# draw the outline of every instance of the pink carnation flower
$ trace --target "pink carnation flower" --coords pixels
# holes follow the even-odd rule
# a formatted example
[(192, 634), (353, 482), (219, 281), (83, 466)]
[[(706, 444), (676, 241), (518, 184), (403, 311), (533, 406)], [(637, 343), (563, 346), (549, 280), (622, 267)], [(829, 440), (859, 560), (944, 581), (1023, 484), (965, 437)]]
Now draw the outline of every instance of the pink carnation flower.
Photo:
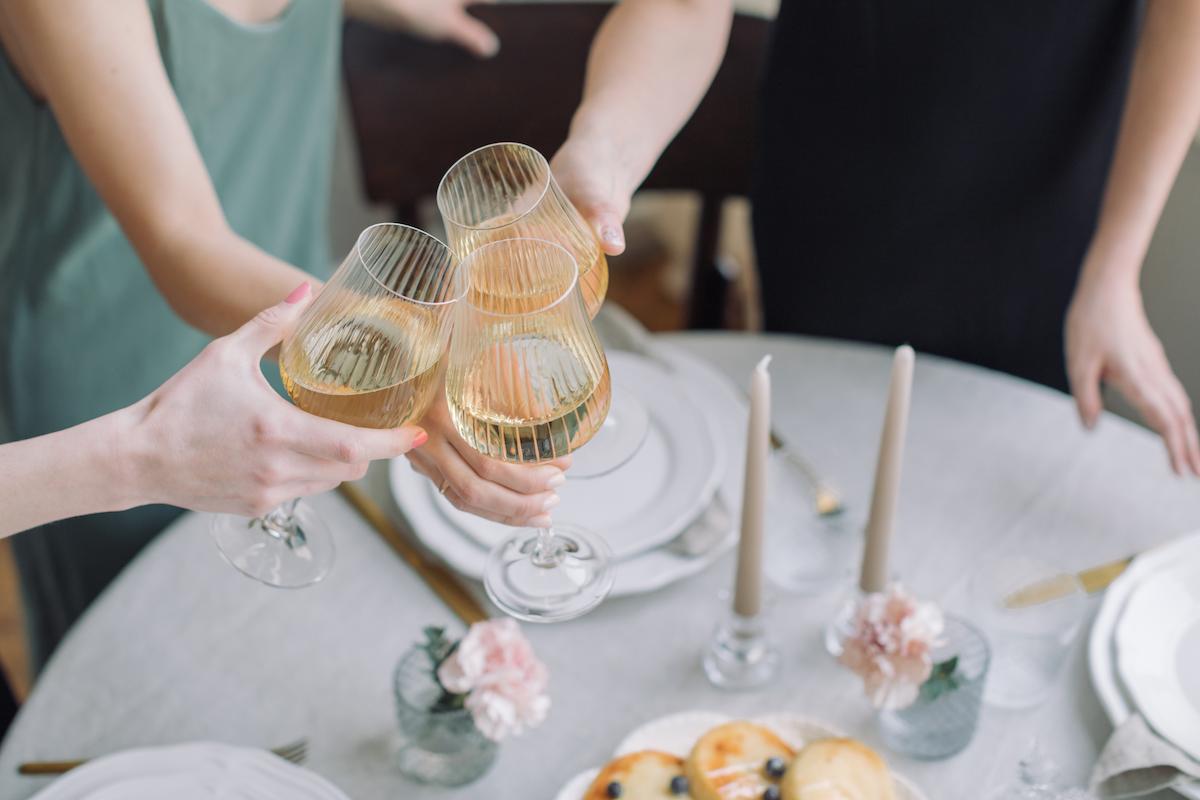
[(541, 723), (547, 714), (550, 702), (545, 692), (548, 682), (548, 670), (535, 656), (531, 646), (514, 620), (507, 618), (476, 623), (472, 626), (453, 652), (438, 668), (438, 678), (444, 688), (453, 693), (466, 694), (465, 706), (471, 713), (477, 728), (489, 739), (498, 741)]
[(937, 604), (918, 602), (898, 585), (892, 585), (887, 593), (873, 593), (864, 597), (857, 608), (852, 623), (852, 632), (844, 641), (840, 662), (862, 677), (866, 693), (876, 708), (894, 710), (909, 706), (917, 699), (921, 685), (929, 678), (932, 670), (931, 649), (938, 644), (945, 624)]

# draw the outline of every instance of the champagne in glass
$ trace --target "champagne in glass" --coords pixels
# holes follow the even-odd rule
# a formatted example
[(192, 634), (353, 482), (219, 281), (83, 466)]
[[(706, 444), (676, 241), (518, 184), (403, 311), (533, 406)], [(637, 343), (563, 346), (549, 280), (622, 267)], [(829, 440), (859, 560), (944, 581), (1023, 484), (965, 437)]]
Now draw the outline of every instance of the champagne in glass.
[[(395, 428), (420, 417), (437, 394), (442, 357), (448, 342), (453, 307), (464, 293), (466, 281), (448, 247), (424, 232), (403, 225), (381, 224), (366, 228), (341, 266), (302, 316), (294, 332), (282, 342), (279, 366), (286, 388), (296, 405), (310, 413), (361, 427)], [(321, 580), (332, 566), (334, 550), (329, 528), (309, 506), (292, 499), (260, 518), (250, 519), (228, 515), (215, 515), (210, 528), (221, 552), (238, 570), (270, 586), (303, 587)]]
[(570, 252), (578, 264), (580, 286), (589, 317), (595, 316), (604, 300), (608, 285), (608, 266), (606, 257), (587, 223), (559, 187), (544, 156), (533, 148), (518, 143), (501, 143), (482, 147), (464, 156), (449, 169), (439, 185), (437, 196), (439, 210), (445, 224), (450, 245), (461, 261), (484, 244), (509, 238), (536, 238), (558, 243)]
[[(537, 239), (508, 239), (481, 246), (464, 263), (470, 288), (455, 313), (455, 333), (451, 343), (446, 376), (447, 401), (458, 433), (476, 450), (489, 457), (514, 464), (536, 464), (567, 455), (588, 442), (603, 425), (611, 399), (609, 370), (605, 356), (586, 311), (575, 261), (565, 247)], [(485, 571), (485, 586), (492, 600), (507, 613), (528, 621), (548, 622), (568, 619), (587, 612), (605, 597), (613, 584), (609, 550), (604, 540), (584, 529), (559, 527), (553, 530), (519, 530), (491, 551)]]

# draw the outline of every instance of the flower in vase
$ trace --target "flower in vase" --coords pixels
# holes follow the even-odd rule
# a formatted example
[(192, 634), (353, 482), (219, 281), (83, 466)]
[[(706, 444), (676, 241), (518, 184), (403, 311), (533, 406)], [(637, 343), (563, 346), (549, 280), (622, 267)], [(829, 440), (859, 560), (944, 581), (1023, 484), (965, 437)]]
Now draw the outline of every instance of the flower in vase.
[(447, 692), (465, 696), (464, 705), (470, 712), (477, 728), (489, 739), (497, 741), (542, 723), (551, 704), (545, 692), (548, 682), (547, 668), (535, 656), (531, 646), (513, 619), (498, 619), (474, 624), (451, 652), (442, 661), (437, 670), (437, 678)]
[(942, 613), (935, 603), (919, 602), (897, 585), (892, 585), (886, 593), (872, 593), (863, 598), (856, 609), (852, 624), (852, 631), (844, 641), (840, 662), (862, 678), (867, 695), (876, 708), (894, 710), (909, 706), (918, 698), (921, 687), (932, 673), (932, 649), (939, 641), (944, 625)]

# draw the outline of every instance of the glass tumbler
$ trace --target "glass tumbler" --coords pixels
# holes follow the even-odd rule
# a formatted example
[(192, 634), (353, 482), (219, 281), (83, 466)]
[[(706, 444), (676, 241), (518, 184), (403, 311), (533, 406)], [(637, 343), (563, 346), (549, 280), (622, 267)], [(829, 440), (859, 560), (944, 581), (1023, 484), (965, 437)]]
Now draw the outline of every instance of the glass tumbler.
[(1084, 589), (1075, 576), (1052, 565), (1028, 557), (1005, 557), (984, 566), (971, 581), (971, 603), (974, 617), (993, 645), (993, 665), (985, 700), (990, 706), (1013, 709), (1033, 707), (1044, 701), (1054, 685), (1083, 622), (1087, 604)]

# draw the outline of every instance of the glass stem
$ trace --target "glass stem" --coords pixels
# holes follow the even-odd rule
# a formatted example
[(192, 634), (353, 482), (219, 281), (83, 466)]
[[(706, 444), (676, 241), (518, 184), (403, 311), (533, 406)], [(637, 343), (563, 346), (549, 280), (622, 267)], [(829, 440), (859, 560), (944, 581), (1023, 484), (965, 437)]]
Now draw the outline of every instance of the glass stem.
[(558, 566), (561, 562), (564, 550), (562, 543), (550, 528), (539, 528), (530, 555), (530, 559), (535, 566), (543, 568), (552, 568)]
[(262, 527), (267, 534), (275, 538), (283, 540), (286, 545), (292, 549), (303, 546), (306, 542), (304, 534), (300, 528), (294, 514), (299, 498), (293, 498), (276, 507), (260, 520)]

